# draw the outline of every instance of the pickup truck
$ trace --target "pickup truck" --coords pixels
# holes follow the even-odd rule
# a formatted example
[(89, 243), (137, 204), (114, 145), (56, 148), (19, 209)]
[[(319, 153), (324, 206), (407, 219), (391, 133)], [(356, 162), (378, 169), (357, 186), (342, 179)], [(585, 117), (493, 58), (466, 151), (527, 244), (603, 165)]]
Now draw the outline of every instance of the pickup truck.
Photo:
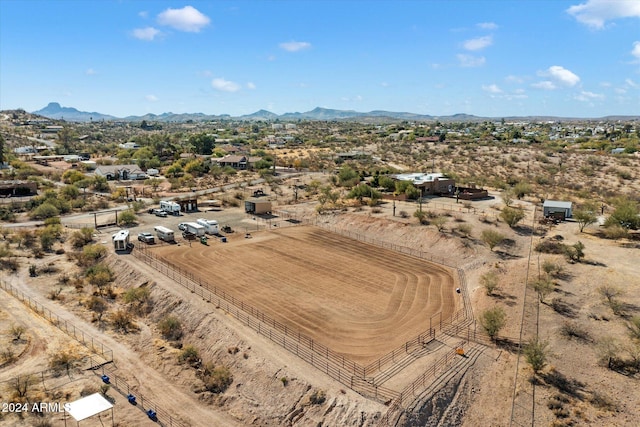
[(142, 232), (138, 234), (138, 240), (145, 243), (150, 244), (156, 243), (155, 242), (155, 238), (152, 233), (146, 232)]

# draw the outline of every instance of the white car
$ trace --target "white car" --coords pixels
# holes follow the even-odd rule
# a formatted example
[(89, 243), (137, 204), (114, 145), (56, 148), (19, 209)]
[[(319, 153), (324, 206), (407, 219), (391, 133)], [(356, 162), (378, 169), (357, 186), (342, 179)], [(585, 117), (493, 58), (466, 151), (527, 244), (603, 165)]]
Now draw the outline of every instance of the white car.
[(179, 230), (184, 231), (187, 229), (186, 223), (180, 223), (178, 226)]
[(151, 233), (147, 232), (142, 232), (138, 234), (138, 240), (145, 243), (149, 244), (153, 244), (155, 242), (155, 238), (154, 237)]

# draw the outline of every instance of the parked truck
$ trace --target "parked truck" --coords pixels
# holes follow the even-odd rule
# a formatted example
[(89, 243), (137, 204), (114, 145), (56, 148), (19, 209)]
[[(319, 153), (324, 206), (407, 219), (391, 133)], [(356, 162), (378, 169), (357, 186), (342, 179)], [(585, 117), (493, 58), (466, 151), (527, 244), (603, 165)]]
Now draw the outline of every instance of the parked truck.
[(166, 212), (171, 215), (180, 215), (180, 206), (178, 203), (170, 201), (160, 201), (160, 209)]
[(196, 221), (197, 223), (205, 228), (205, 232), (206, 234), (215, 235), (219, 234), (219, 230), (218, 221), (214, 220), (209, 220), (201, 218)]
[(185, 224), (184, 222), (185, 228), (184, 232), (185, 231), (194, 234), (197, 238), (201, 237), (205, 235), (205, 227), (195, 222), (186, 222)]
[(161, 240), (166, 242), (171, 243), (175, 242), (175, 238), (173, 230), (163, 226), (158, 226), (154, 227), (154, 229), (158, 237), (158, 240)]

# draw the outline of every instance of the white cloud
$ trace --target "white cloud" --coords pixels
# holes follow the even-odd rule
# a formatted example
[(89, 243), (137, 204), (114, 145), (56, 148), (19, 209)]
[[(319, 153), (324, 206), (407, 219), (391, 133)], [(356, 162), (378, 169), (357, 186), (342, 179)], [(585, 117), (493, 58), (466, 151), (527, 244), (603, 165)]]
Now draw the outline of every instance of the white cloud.
[(200, 12), (192, 6), (186, 6), (181, 9), (175, 9), (169, 8), (158, 15), (158, 23), (162, 25), (166, 25), (178, 30), (188, 32), (198, 32), (210, 23), (210, 18)]
[(246, 85), (247, 88), (252, 90), (256, 89), (256, 85), (252, 82), (248, 82)]
[(466, 40), (463, 44), (464, 49), (472, 51), (480, 50), (485, 48), (493, 44), (492, 36), (484, 36), (473, 39)]
[(547, 90), (554, 90), (558, 87), (552, 82), (547, 80), (548, 81), (543, 81), (535, 83), (534, 82), (531, 86), (538, 89)]
[(136, 38), (141, 40), (150, 41), (154, 40), (154, 38), (160, 34), (160, 31), (155, 28), (151, 27), (145, 27), (147, 28), (142, 28), (134, 29), (132, 34)]
[(640, 41), (637, 41), (633, 43), (633, 48), (631, 52), (632, 56), (636, 57), (636, 58), (640, 59)]
[(383, 87), (388, 87), (391, 85), (387, 82), (382, 82), (379, 84)]
[(85, 74), (91, 76), (91, 75), (95, 75), (98, 73), (92, 68), (88, 68), (85, 72)]
[(307, 42), (289, 41), (291, 42), (287, 42), (281, 43), (280, 42), (279, 47), (287, 51), (291, 52), (295, 52), (311, 48), (311, 44)]
[(463, 54), (458, 54), (457, 56), (460, 66), (465, 67), (478, 67), (484, 65), (487, 60), (483, 57), (476, 57), (471, 55)]
[(496, 84), (493, 84), (489, 85), (483, 85), (482, 88), (483, 90), (492, 94), (499, 94), (503, 92)]
[(632, 80), (628, 78), (626, 80), (625, 78), (625, 83), (630, 87), (635, 89), (640, 87), (637, 83)]
[(478, 22), (477, 27), (485, 30), (496, 30), (498, 27), (498, 25), (492, 22), (484, 22), (483, 23), (479, 23)]
[(151, 94), (145, 96), (145, 99), (150, 102), (157, 102), (159, 100), (155, 95)]
[(139, 16), (144, 19), (148, 18), (148, 12), (146, 11), (142, 11), (138, 13), (138, 17)]
[(575, 98), (576, 100), (583, 101), (588, 102), (586, 101), (591, 101), (595, 99), (603, 99), (604, 95), (591, 92), (587, 91), (581, 91), (580, 94), (576, 95)]
[(574, 86), (580, 82), (580, 77), (575, 74), (569, 70), (561, 66), (554, 65), (550, 67), (546, 70), (538, 73), (539, 75), (544, 77), (548, 77), (555, 81), (555, 82), (565, 86)]
[(510, 75), (506, 77), (505, 80), (510, 83), (517, 83), (519, 84), (524, 83), (524, 79), (521, 77), (513, 75)]
[(575, 17), (577, 21), (595, 29), (603, 29), (606, 22), (620, 18), (626, 18), (633, 17), (640, 18), (640, 2), (636, 0), (621, 1), (603, 0), (588, 0), (584, 3), (572, 6), (567, 9), (567, 13)]
[(214, 78), (211, 83), (212, 87), (217, 90), (227, 92), (236, 92), (240, 90), (240, 85), (234, 82), (226, 80), (223, 78)]

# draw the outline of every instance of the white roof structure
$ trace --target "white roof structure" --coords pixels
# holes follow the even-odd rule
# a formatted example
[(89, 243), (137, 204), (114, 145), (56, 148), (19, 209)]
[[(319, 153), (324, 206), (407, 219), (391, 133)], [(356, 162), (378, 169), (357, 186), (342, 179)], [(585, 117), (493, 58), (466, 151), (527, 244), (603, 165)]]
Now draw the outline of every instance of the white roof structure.
[(95, 393), (65, 405), (65, 411), (71, 415), (77, 422), (81, 421), (95, 415), (113, 408), (113, 405), (99, 393)]
[(564, 209), (571, 209), (572, 207), (572, 202), (568, 201), (545, 200), (543, 204), (543, 207), (557, 208)]
[(410, 173), (408, 174), (400, 174), (396, 175), (396, 179), (403, 181), (410, 181), (414, 184), (420, 184), (426, 182), (432, 182), (437, 179), (444, 178), (444, 174), (440, 173), (428, 173), (430, 174), (422, 173)]

